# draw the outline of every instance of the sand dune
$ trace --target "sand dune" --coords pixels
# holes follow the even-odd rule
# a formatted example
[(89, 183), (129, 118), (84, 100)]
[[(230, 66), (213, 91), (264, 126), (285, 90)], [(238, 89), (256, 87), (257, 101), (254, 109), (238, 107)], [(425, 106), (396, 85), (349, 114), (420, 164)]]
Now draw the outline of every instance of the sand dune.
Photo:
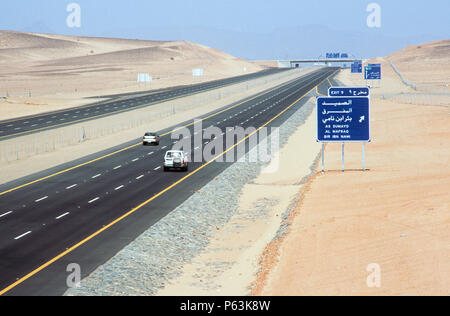
[(450, 92), (448, 85), (450, 82), (450, 40), (445, 40), (421, 45), (407, 47), (384, 58), (386, 60), (391, 60), (406, 79), (417, 84), (418, 90)]
[[(27, 33), (11, 31), (0, 31), (0, 97), (9, 97), (5, 99), (0, 99), (0, 120), (70, 107), (92, 102), (85, 98), (100, 95), (155, 89), (218, 79), (259, 71), (262, 67), (206, 46), (183, 41), (156, 41), (83, 37)], [(144, 85), (136, 83), (137, 73), (149, 73), (153, 78), (153, 83)], [(203, 68), (205, 76), (200, 79), (191, 77), (193, 68)]]
[[(390, 59), (408, 80), (415, 81), (420, 91), (442, 91), (443, 84), (448, 82), (450, 61), (450, 40), (407, 48), (384, 58), (376, 58), (372, 62), (383, 62), (383, 78), (378, 87), (372, 90), (372, 132), (373, 142), (366, 146), (368, 171), (362, 173), (361, 144), (347, 144), (345, 157), (347, 172), (341, 172), (341, 144), (327, 144), (325, 160), (326, 173), (320, 173), (320, 165), (316, 163), (316, 175), (309, 180), (300, 193), (301, 200), (289, 220), (290, 226), (286, 235), (269, 245), (261, 257), (262, 265), (253, 294), (262, 295), (450, 295), (449, 240), (450, 223), (448, 186), (450, 182), (449, 153), (449, 124), (448, 107), (442, 106), (405, 104), (381, 99), (381, 95), (416, 92), (402, 83), (386, 61)], [(337, 80), (348, 86), (364, 84), (360, 77), (347, 70), (337, 75)], [(378, 274), (371, 274), (374, 266), (379, 267)], [(381, 282), (374, 286), (373, 279), (374, 275)]]

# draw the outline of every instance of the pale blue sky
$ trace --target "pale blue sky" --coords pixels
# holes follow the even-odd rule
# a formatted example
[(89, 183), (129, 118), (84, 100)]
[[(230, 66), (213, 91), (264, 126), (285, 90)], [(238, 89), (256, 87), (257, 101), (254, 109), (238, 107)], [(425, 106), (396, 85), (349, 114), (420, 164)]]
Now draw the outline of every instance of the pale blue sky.
[[(290, 34), (286, 41), (302, 39), (302, 31), (316, 33), (310, 25), (319, 25), (323, 27), (322, 32), (317, 32), (318, 41), (322, 41), (327, 32), (335, 39), (342, 32), (349, 36), (342, 36), (342, 47), (351, 46), (351, 50), (361, 54), (370, 54), (366, 43), (356, 43), (350, 34), (375, 38), (383, 44), (382, 38), (388, 38), (393, 43), (384, 45), (382, 53), (397, 49), (394, 43), (409, 44), (417, 44), (421, 41), (429, 41), (450, 38), (450, 0), (409, 1), (405, 0), (386, 0), (376, 1), (382, 7), (382, 27), (378, 29), (369, 29), (366, 24), (367, 15), (366, 6), (373, 1), (355, 0), (312, 0), (308, 1), (292, 0), (228, 0), (224, 1), (210, 0), (177, 0), (165, 1), (143, 0), (80, 0), (76, 1), (54, 0), (16, 0), (14, 1), (1, 1), (0, 8), (2, 15), (0, 22), (0, 29), (76, 35), (120, 37), (150, 39), (182, 39), (196, 41), (222, 49), (244, 58), (270, 58), (277, 54), (281, 54), (281, 46), (279, 52), (272, 49), (266, 56), (255, 45), (255, 51), (229, 40), (244, 41), (253, 35), (268, 39), (272, 37), (283, 37), (279, 34)], [(80, 4), (82, 11), (82, 28), (68, 28), (66, 24), (66, 6), (72, 2)], [(319, 53), (320, 45), (314, 43), (318, 50), (313, 53)], [(284, 42), (277, 42), (282, 46)]]

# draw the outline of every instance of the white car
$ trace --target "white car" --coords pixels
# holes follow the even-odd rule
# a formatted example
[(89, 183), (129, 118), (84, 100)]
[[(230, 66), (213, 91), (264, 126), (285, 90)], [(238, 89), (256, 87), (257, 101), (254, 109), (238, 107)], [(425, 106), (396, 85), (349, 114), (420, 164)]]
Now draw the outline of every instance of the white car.
[(165, 156), (164, 161), (164, 171), (168, 171), (169, 169), (174, 168), (180, 169), (184, 171), (188, 171), (188, 154), (182, 151), (168, 151)]
[(152, 144), (159, 145), (160, 141), (160, 140), (159, 136), (155, 133), (149, 133), (151, 132), (147, 133), (146, 133), (143, 138), (143, 145), (145, 146), (149, 144)]

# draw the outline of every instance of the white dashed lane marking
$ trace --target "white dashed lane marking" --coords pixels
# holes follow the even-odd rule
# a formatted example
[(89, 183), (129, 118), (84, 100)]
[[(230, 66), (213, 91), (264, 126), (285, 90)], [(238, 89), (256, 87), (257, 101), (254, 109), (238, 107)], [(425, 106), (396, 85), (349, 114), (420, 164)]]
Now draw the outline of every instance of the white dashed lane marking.
[(92, 177), (92, 179), (93, 179), (97, 178), (101, 176), (101, 174), (98, 174)]
[(43, 197), (37, 200), (35, 200), (36, 203), (44, 200), (48, 198), (48, 196), (44, 196), (46, 197)]
[(0, 218), (1, 218), (8, 215), (12, 213), (12, 211), (10, 211), (5, 213), (1, 215), (0, 214)]
[(56, 220), (58, 220), (70, 214), (71, 213), (67, 212), (57, 217), (56, 216)]
[(98, 196), (97, 198), (95, 198), (89, 201), (88, 204), (90, 204), (100, 199)]
[(19, 236), (14, 238), (16, 240), (18, 240), (30, 234), (32, 232), (30, 231), (27, 232)]
[(116, 188), (115, 187), (115, 191), (122, 189), (124, 186), (125, 185), (122, 185)]
[(68, 187), (66, 187), (66, 190), (69, 190), (77, 186), (77, 184), (73, 184), (75, 185), (72, 185)]

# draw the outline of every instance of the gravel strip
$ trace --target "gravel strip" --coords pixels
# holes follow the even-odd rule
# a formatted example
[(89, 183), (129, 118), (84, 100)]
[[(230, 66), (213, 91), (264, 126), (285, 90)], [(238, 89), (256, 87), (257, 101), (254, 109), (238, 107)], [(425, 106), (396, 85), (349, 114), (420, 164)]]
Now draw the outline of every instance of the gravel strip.
[[(192, 196), (181, 205), (149, 229), (81, 282), (81, 287), (76, 289), (69, 289), (65, 295), (98, 296), (109, 296), (154, 295), (172, 279), (180, 275), (184, 264), (188, 263), (204, 249), (209, 243), (210, 238), (218, 228), (223, 227), (237, 211), (241, 192), (244, 185), (251, 182), (255, 179), (266, 164), (260, 163), (239, 162), (234, 164)], [(303, 124), (312, 112), (315, 106), (314, 102), (309, 101), (280, 126), (280, 147), (284, 146), (289, 138), (299, 126)], [(264, 217), (264, 212), (252, 212), (247, 216)]]

